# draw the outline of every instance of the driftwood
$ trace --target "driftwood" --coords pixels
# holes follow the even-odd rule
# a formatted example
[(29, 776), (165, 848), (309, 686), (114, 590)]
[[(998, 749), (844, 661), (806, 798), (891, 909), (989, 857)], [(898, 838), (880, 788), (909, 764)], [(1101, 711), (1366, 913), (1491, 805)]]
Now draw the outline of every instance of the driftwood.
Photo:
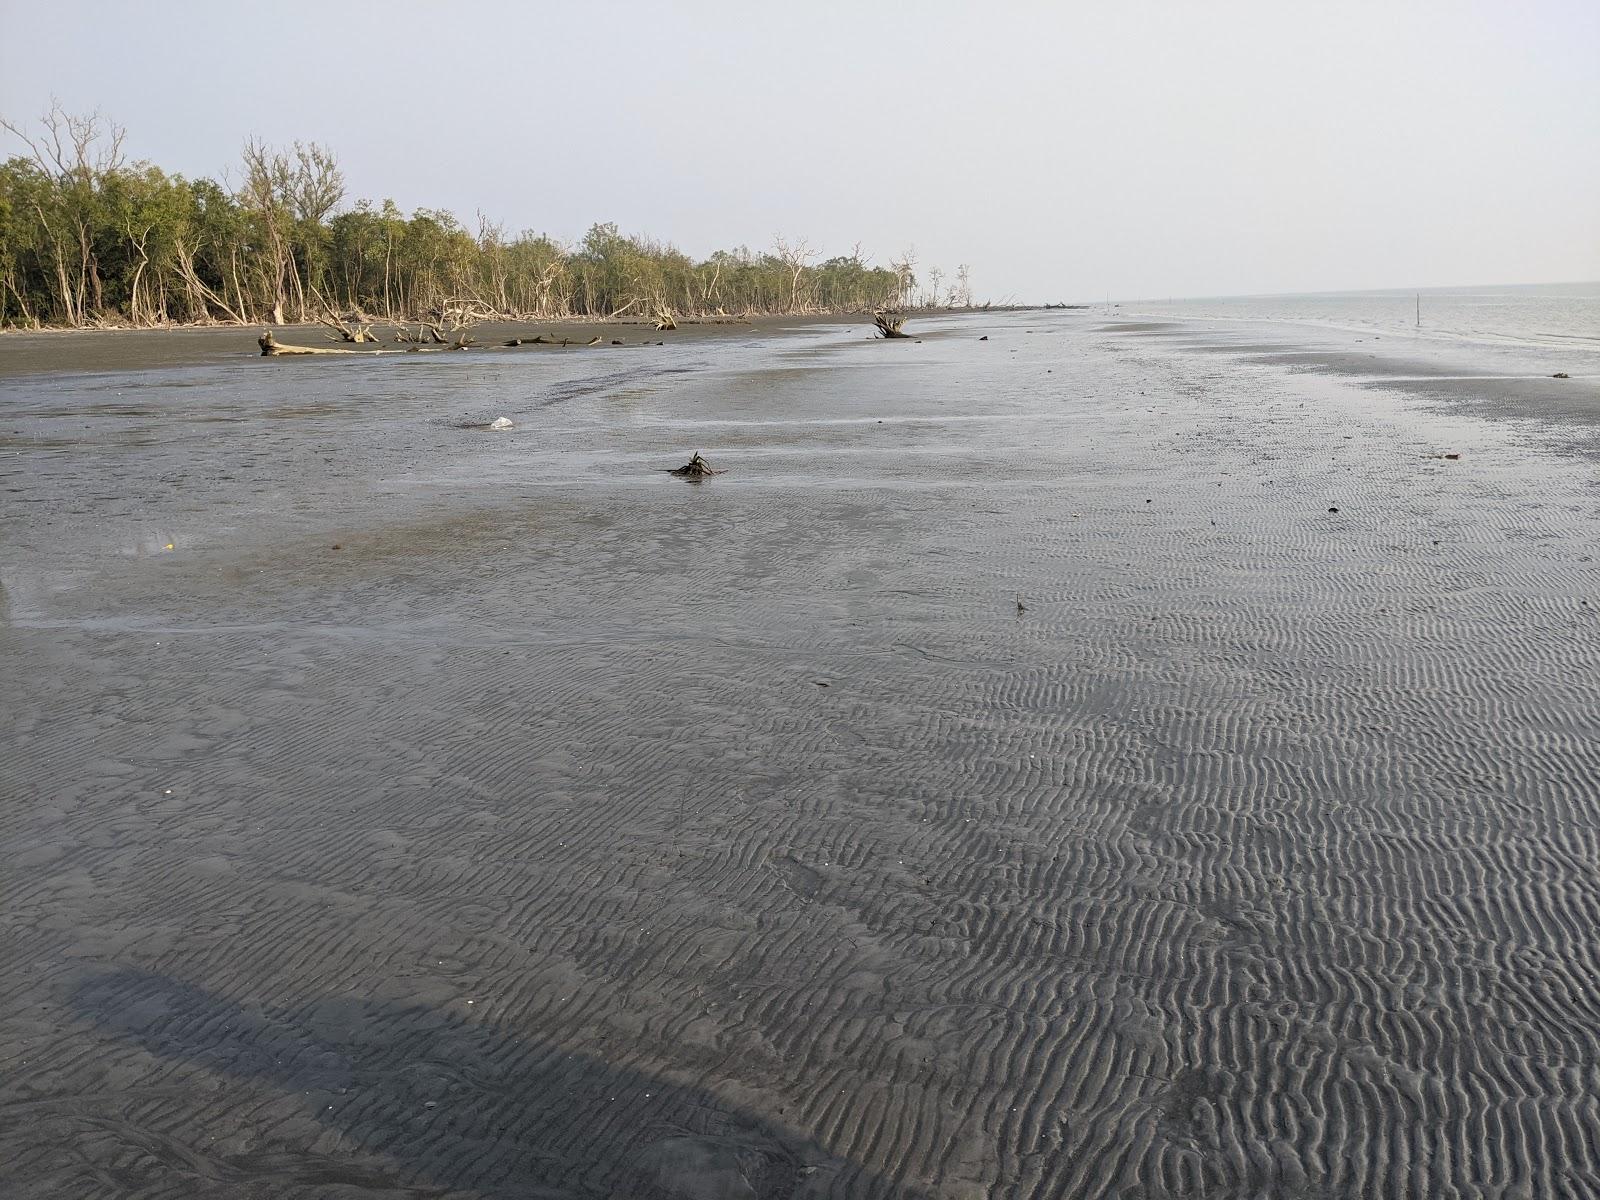
[(697, 479), (715, 475), (723, 472), (712, 468), (699, 452), (695, 452), (687, 464), (681, 467), (669, 470), (669, 474), (676, 476)]
[(672, 312), (664, 306), (657, 309), (656, 330), (661, 331), (677, 330), (677, 322)]
[(903, 332), (904, 315), (886, 311), (876, 311), (874, 315), (874, 322), (882, 338), (909, 338), (913, 335)]
[(456, 341), (442, 346), (412, 347), (406, 353), (426, 353), (447, 352), (479, 348), (470, 336), (464, 332), (459, 334)]
[(372, 329), (371, 324), (351, 324), (329, 313), (319, 318), (320, 323), (326, 326), (339, 336), (335, 340), (355, 344), (376, 343), (380, 340)]
[(538, 335), (532, 338), (514, 338), (503, 343), (507, 347), (515, 347), (523, 345), (544, 345), (564, 347), (573, 346), (585, 347), (600, 344), (602, 338), (597, 334), (587, 341), (578, 341), (568, 337), (556, 338)]
[[(393, 353), (397, 351), (377, 350), (370, 351), (327, 347), (304, 346), (278, 343), (269, 329), (257, 340), (263, 356), (353, 355), (373, 356)], [(403, 353), (436, 353), (478, 348), (471, 337), (463, 332), (458, 336), (456, 341), (442, 346), (410, 346)]]
[(397, 327), (394, 340), (402, 344), (432, 344), (446, 346), (450, 344), (437, 324), (419, 323), (417, 331), (413, 334), (406, 326)]
[(313, 347), (283, 344), (277, 343), (271, 331), (267, 330), (258, 340), (262, 356), (336, 355), (361, 354), (368, 352), (327, 347)]

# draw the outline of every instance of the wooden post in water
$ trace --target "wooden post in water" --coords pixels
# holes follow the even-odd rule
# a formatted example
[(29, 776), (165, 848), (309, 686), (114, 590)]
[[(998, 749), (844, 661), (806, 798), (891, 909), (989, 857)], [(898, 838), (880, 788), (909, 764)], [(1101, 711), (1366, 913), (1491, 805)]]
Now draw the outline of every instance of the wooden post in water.
[(1417, 293), (1416, 298), (1416, 327), (1420, 329), (1420, 293)]

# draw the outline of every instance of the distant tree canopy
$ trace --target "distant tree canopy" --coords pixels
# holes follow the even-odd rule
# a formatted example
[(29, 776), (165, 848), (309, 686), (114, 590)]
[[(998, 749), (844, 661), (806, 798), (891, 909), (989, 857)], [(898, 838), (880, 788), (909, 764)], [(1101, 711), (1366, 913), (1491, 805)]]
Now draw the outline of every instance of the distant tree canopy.
[[(480, 215), (475, 234), (446, 211), (419, 209), (407, 217), (391, 202), (345, 204), (345, 180), (331, 152), (313, 143), (275, 150), (254, 139), (246, 144), (236, 186), (173, 175), (124, 157), (122, 130), (98, 115), (75, 117), (55, 106), (33, 130), (0, 120), (30, 151), (0, 164), (0, 326), (21, 327), (202, 322), (279, 323), (310, 320), (334, 310), (399, 321), (454, 315), (542, 318), (675, 311), (685, 315), (854, 311), (919, 303), (910, 254), (888, 268), (868, 266), (860, 251), (824, 260), (805, 243), (776, 242), (771, 252), (719, 251), (698, 262), (667, 244), (621, 233), (615, 224), (595, 224), (575, 248), (527, 231), (513, 236)], [(962, 268), (962, 289), (930, 296), (933, 303), (972, 303)]]

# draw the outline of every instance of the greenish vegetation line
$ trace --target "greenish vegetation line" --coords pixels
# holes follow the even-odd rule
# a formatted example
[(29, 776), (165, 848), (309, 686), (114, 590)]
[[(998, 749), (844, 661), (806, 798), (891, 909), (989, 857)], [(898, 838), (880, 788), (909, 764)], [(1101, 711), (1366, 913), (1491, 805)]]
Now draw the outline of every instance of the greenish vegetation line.
[(186, 323), (280, 324), (338, 314), (393, 321), (652, 316), (663, 310), (689, 316), (847, 312), (932, 304), (971, 305), (967, 268), (962, 267), (947, 290), (937, 269), (920, 295), (910, 253), (887, 267), (868, 265), (860, 251), (824, 260), (806, 244), (778, 240), (769, 252), (719, 251), (698, 262), (666, 243), (620, 233), (615, 224), (595, 224), (575, 248), (533, 232), (508, 237), (503, 227), (481, 218), (474, 234), (447, 212), (420, 208), (407, 217), (391, 201), (345, 205), (344, 177), (332, 153), (313, 143), (276, 151), (257, 140), (246, 142), (236, 187), (174, 174), (124, 156), (122, 130), (98, 114), (77, 117), (55, 105), (34, 127), (0, 121), (28, 150), (0, 165), (0, 328), (155, 326)]

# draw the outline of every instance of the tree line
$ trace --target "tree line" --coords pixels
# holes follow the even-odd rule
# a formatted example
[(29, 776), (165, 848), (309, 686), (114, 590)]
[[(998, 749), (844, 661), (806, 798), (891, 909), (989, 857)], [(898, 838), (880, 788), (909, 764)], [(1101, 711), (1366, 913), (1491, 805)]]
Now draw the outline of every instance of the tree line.
[(909, 251), (886, 267), (871, 265), (860, 252), (824, 259), (805, 242), (777, 239), (770, 251), (721, 250), (698, 262), (667, 243), (621, 233), (615, 224), (595, 224), (575, 247), (531, 231), (509, 236), (503, 227), (480, 216), (473, 232), (446, 211), (419, 208), (406, 217), (392, 201), (346, 203), (345, 179), (333, 153), (314, 143), (275, 149), (254, 138), (246, 143), (233, 186), (205, 178), (189, 179), (125, 157), (123, 130), (98, 114), (75, 116), (54, 105), (34, 128), (0, 121), (28, 150), (0, 164), (0, 327), (156, 326), (175, 323), (285, 324), (339, 312), (381, 320), (589, 317), (673, 311), (686, 315), (795, 314), (973, 303), (966, 266), (949, 281), (935, 269), (921, 289)]

